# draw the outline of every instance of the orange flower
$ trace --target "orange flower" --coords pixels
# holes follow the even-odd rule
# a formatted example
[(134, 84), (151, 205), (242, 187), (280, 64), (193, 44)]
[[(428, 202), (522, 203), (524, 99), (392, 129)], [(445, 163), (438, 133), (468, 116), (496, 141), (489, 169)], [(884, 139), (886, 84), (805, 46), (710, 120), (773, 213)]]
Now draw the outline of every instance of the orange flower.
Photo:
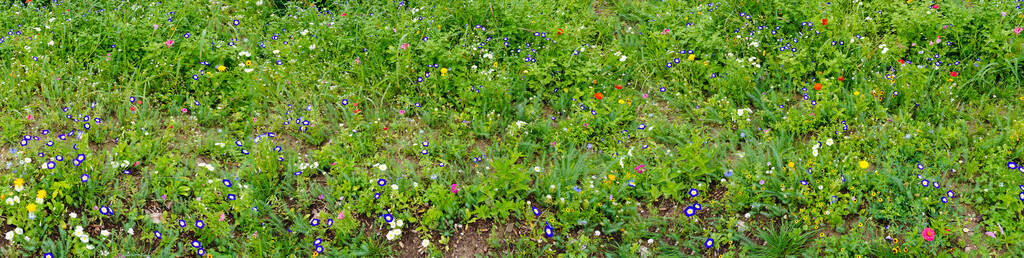
[(597, 100), (599, 100), (603, 99), (604, 95), (602, 93), (598, 92), (599, 93), (595, 93), (594, 96)]
[(819, 83), (815, 83), (814, 88), (816, 90), (820, 90), (822, 89), (822, 85)]

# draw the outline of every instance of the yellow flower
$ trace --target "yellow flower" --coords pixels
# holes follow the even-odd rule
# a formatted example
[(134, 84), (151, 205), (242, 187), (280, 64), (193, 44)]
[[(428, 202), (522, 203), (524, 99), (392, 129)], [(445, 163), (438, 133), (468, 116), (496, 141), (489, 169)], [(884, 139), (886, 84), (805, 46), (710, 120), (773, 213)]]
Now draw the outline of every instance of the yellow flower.
[(28, 203), (30, 204), (26, 205), (26, 210), (30, 213), (32, 213), (36, 211), (36, 204), (32, 203)]
[(870, 165), (867, 161), (862, 160), (858, 162), (858, 166), (863, 169), (867, 169)]
[(852, 93), (856, 96), (859, 96), (860, 94), (860, 92), (859, 91), (855, 91)]
[(252, 65), (252, 61), (250, 60), (246, 60), (245, 63), (246, 66), (250, 66)]
[(47, 192), (44, 190), (38, 190), (37, 193), (37, 198), (46, 198), (47, 196)]
[(615, 175), (610, 174), (609, 176), (608, 174), (608, 179), (612, 181), (615, 181), (616, 177)]
[(1023, 101), (1024, 101), (1024, 96), (1019, 97), (1020, 100)]
[(623, 104), (626, 102), (622, 99), (619, 99), (618, 102), (619, 104)]
[(788, 167), (792, 169), (793, 167), (794, 169), (795, 163), (793, 162), (789, 162), (787, 165)]
[(690, 61), (693, 61), (695, 59), (695, 55), (691, 54), (686, 58)]
[(224, 72), (226, 69), (226, 67), (222, 65), (221, 65), (217, 67), (217, 70), (220, 72)]
[(441, 75), (444, 76), (448, 73), (448, 69), (447, 68), (443, 68), (439, 71), (441, 71)]
[(15, 187), (22, 186), (24, 184), (24, 180), (20, 178), (16, 178), (14, 181), (14, 185)]

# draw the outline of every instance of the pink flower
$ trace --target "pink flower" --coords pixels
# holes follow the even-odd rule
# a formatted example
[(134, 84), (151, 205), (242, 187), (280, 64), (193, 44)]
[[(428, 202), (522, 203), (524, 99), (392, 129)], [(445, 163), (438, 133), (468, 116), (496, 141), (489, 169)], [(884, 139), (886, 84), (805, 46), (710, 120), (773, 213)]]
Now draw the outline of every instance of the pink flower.
[(255, 123), (257, 122), (257, 118), (255, 117), (254, 116), (252, 120), (254, 124)]
[(359, 64), (361, 63), (360, 59), (358, 56), (354, 61), (354, 63), (358, 65)]
[(642, 174), (644, 171), (644, 169), (645, 165), (639, 165), (634, 168), (635, 172), (640, 173), (638, 174)]
[(408, 44), (409, 43), (402, 43), (401, 45), (401, 49), (405, 50), (406, 48), (407, 50)]
[(169, 40), (165, 41), (164, 45), (168, 47), (171, 47), (174, 43), (174, 41), (172, 40)]
[(985, 234), (993, 238), (996, 238), (996, 236), (995, 232), (989, 231), (990, 232), (986, 232)]
[(925, 228), (921, 233), (923, 238), (927, 241), (934, 241), (935, 235), (935, 233), (933, 229), (929, 228)]
[(219, 221), (224, 221), (225, 219), (225, 215), (224, 213), (220, 213)]
[(454, 183), (453, 183), (451, 187), (451, 193), (456, 194), (458, 193), (459, 189), (458, 184)]
[(649, 97), (648, 94), (646, 94), (646, 93), (641, 96), (644, 98), (648, 98)]
[(1019, 35), (1022, 31), (1022, 27), (1018, 27), (1020, 26), (1016, 27), (1013, 31), (1014, 33)]
[(670, 33), (670, 30), (666, 28), (661, 32), (662, 35), (666, 35)]
[(339, 212), (337, 217), (339, 220), (344, 219), (345, 215), (345, 213), (346, 212), (343, 211)]
[(399, 114), (404, 115), (405, 111), (404, 109), (402, 110), (401, 111), (400, 109)]
[(31, 115), (27, 115), (27, 119), (29, 120), (33, 120), (35, 118)]
[(186, 108), (182, 108), (181, 111), (183, 113), (188, 113), (188, 109)]

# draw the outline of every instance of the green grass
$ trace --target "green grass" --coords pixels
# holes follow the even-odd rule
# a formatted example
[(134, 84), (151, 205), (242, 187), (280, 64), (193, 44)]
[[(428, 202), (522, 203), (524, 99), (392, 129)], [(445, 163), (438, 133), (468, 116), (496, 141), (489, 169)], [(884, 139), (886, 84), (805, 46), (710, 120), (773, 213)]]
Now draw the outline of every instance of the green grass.
[[(679, 1), (473, 1), (395, 2), (246, 0), (231, 2), (190, 1), (130, 2), (104, 1), (5, 1), (0, 5), (0, 136), (0, 235), (0, 253), (6, 256), (193, 255), (299, 257), (315, 254), (332, 257), (371, 256), (685, 256), (1022, 256), (1024, 175), (1013, 164), (1023, 162), (1021, 108), (1024, 104), (1021, 28), (1024, 16), (1017, 2), (933, 2)], [(937, 232), (932, 242), (921, 236), (925, 227)]]

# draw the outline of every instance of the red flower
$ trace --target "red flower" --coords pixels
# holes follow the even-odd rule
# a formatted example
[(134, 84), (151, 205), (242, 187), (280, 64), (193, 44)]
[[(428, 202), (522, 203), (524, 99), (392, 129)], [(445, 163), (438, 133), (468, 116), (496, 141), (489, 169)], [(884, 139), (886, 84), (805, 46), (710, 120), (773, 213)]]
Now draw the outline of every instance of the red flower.
[(934, 4), (930, 7), (933, 9), (937, 9), (939, 8), (938, 4)]
[(344, 17), (345, 16), (347, 16), (347, 13), (342, 13), (341, 15)]
[(136, 111), (136, 107), (135, 106), (131, 106), (130, 109), (130, 111)]
[(955, 71), (951, 71), (953, 72), (950, 72), (950, 76), (955, 77), (959, 74)]
[(355, 114), (357, 114), (361, 111), (359, 109), (355, 109), (353, 112)]
[(827, 25), (828, 20), (826, 19), (822, 19), (822, 25)]
[(897, 61), (901, 64), (905, 64), (905, 60), (901, 59), (900, 59)]
[(598, 92), (599, 93), (595, 93), (594, 96), (597, 100), (599, 100), (603, 99), (604, 95), (602, 93)]
[(617, 89), (621, 89), (624, 87), (620, 84), (619, 84), (614, 87)]
[(816, 90), (820, 90), (822, 89), (822, 85), (819, 83), (815, 83), (814, 88)]
[(558, 28), (557, 31), (558, 31), (557, 33), (558, 35), (562, 35), (563, 34), (563, 30), (560, 28)]
[(842, 76), (839, 76), (838, 79), (839, 81), (843, 81), (846, 79)]

